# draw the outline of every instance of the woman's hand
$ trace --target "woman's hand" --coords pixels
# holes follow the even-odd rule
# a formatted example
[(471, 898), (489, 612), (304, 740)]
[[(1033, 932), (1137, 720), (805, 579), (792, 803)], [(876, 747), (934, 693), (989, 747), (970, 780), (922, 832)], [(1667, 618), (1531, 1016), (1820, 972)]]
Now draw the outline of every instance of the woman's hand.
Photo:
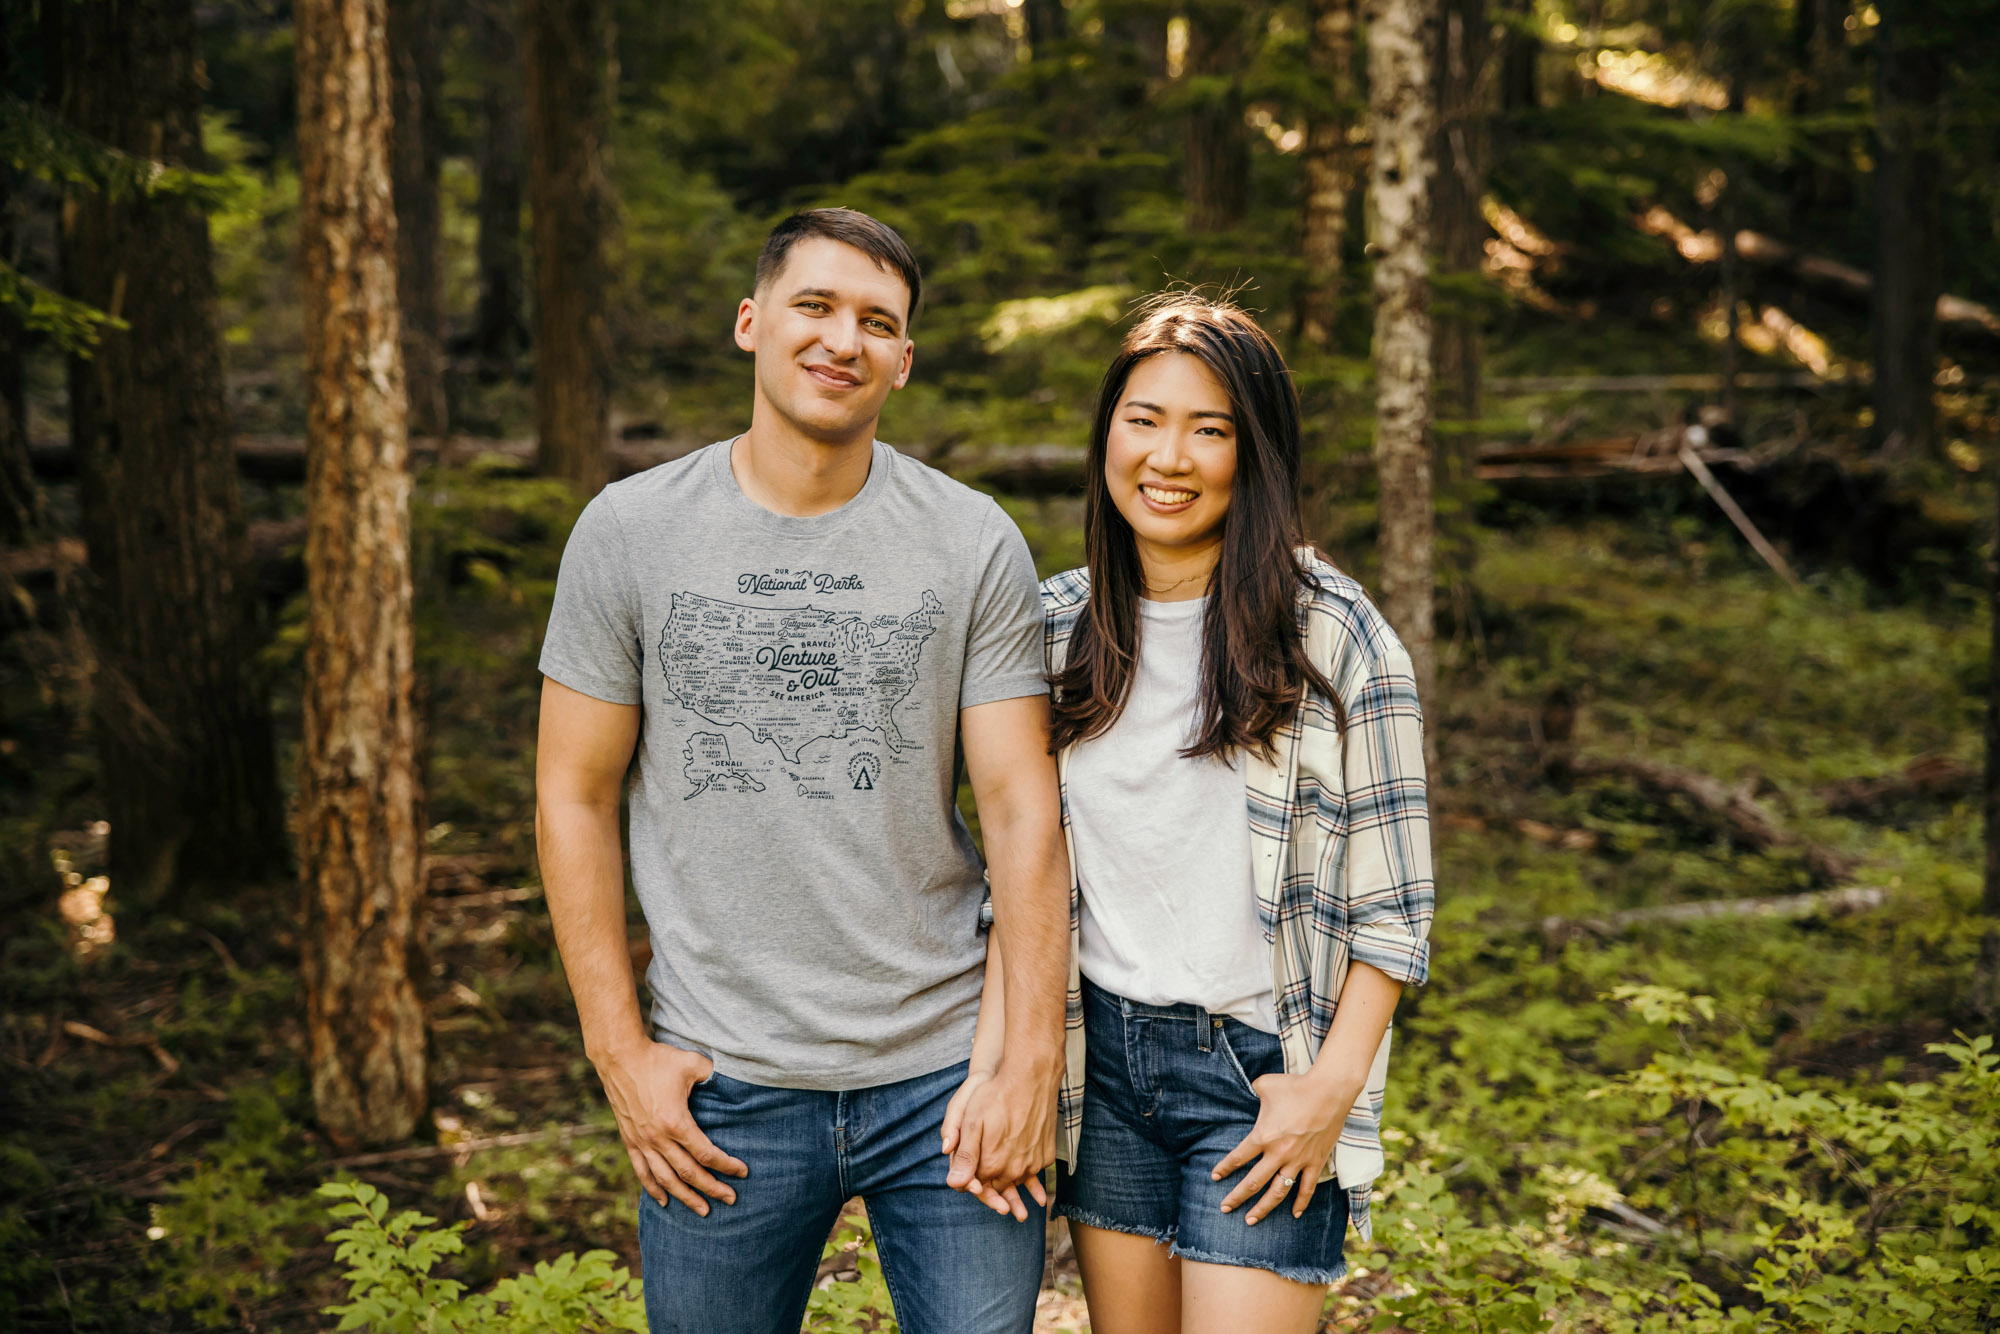
[(1302, 1076), (1278, 1073), (1261, 1076), (1251, 1085), (1262, 1103), (1252, 1132), (1223, 1158), (1211, 1175), (1218, 1182), (1250, 1163), (1250, 1169), (1223, 1201), (1221, 1211), (1228, 1214), (1262, 1191), (1245, 1220), (1252, 1226), (1276, 1208), (1296, 1184), (1294, 1217), (1302, 1216), (1314, 1193), (1320, 1172), (1335, 1148), (1347, 1115), (1361, 1091), (1362, 1080), (1330, 1079), (1327, 1072), (1317, 1069)]
[[(972, 1069), (948, 1102), (941, 1126), (942, 1153), (950, 1157), (959, 1146), (961, 1125), (966, 1107), (977, 1090), (991, 1081), (995, 1072), (991, 1069)], [(998, 1213), (1013, 1216), (1019, 1221), (1025, 1221), (1028, 1212), (1016, 1186), (1009, 1185), (1004, 1191), (997, 1191), (973, 1175), (960, 1189), (973, 1195)], [(1042, 1203), (1039, 1178), (1034, 1177), (1030, 1190)]]

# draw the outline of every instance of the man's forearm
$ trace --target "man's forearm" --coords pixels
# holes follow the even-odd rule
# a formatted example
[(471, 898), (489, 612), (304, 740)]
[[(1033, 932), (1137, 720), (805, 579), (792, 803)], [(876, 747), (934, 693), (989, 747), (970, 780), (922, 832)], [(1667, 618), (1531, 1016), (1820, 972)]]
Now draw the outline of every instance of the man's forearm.
[(623, 858), (618, 808), (578, 803), (544, 803), (537, 808), (537, 842), (544, 889), (561, 957), (576, 1004), (587, 1054), (594, 1062), (611, 1051), (648, 1039), (639, 1009), (626, 932)]
[(1033, 1073), (1045, 1075), (1061, 1066), (1069, 952), (1069, 869), (1058, 818), (1052, 810), (1047, 817), (987, 825), (994, 910), (993, 942), (1000, 955), (1004, 1020), (1003, 1066), (1023, 1064)]

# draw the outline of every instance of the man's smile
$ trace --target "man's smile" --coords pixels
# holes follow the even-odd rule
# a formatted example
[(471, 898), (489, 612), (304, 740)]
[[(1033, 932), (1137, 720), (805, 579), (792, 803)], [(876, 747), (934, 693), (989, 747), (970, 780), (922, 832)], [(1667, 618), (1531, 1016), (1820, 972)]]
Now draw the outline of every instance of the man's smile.
[(831, 388), (843, 390), (859, 386), (862, 382), (860, 377), (853, 372), (825, 363), (808, 363), (804, 368), (810, 376), (823, 385)]

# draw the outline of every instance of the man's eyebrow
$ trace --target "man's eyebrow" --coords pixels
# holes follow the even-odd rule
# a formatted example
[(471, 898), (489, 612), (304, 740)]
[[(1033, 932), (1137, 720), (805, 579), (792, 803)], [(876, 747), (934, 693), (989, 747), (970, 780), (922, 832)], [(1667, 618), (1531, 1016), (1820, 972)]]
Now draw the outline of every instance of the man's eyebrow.
[[(794, 292), (790, 299), (794, 301), (808, 297), (829, 300), (838, 300), (839, 294), (829, 289), (805, 288)], [(892, 309), (878, 305), (872, 305), (865, 308), (870, 313), (887, 317), (891, 323), (900, 328), (902, 315)]]
[[(1196, 410), (1187, 414), (1192, 419), (1218, 419), (1234, 424), (1234, 416), (1230, 412), (1214, 410)], [(1164, 416), (1166, 410), (1161, 405), (1141, 400), (1128, 400), (1125, 406), (1129, 409), (1140, 409)]]

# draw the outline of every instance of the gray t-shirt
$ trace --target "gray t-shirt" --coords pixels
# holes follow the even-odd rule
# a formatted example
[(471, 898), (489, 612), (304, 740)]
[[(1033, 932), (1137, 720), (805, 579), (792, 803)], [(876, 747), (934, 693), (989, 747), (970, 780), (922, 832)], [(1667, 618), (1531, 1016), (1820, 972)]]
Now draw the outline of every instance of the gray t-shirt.
[(540, 668), (551, 679), (599, 699), (644, 708), (630, 806), (631, 875), (652, 935), (652, 1026), (665, 1041), (710, 1055), (724, 1075), (767, 1086), (834, 1090), (866, 1087), (931, 1073), (968, 1055), (982, 978), (982, 862), (954, 805), (958, 710), (1043, 692), (1042, 619), (1032, 561), (1019, 531), (992, 500), (877, 442), (864, 488), (838, 511), (811, 517), (778, 516), (749, 500), (735, 483), (727, 441), (607, 487), (582, 513), (566, 547)]

